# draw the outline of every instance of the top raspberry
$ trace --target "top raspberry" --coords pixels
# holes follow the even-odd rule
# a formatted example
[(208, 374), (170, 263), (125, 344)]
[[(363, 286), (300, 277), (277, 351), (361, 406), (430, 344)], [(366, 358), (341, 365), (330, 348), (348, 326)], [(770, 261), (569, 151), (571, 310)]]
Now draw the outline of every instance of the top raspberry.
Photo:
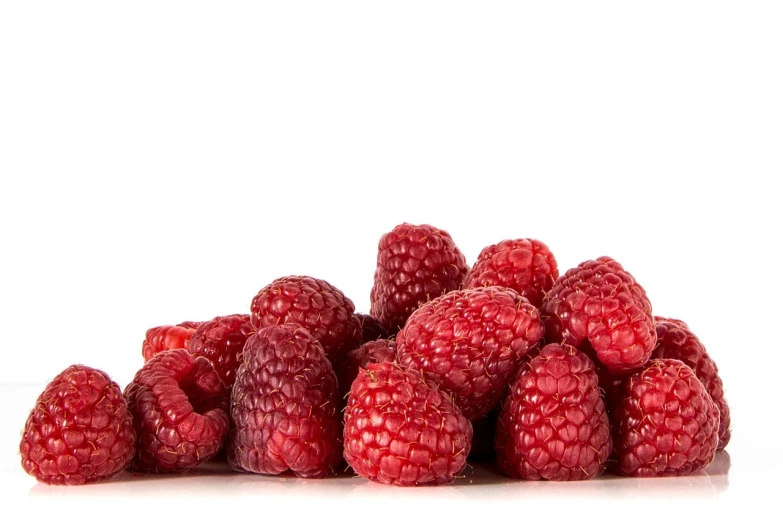
[(465, 279), (465, 288), (476, 288), (490, 286), (500, 286), (513, 289), (537, 307), (541, 305), (544, 295), (554, 284), (559, 275), (557, 263), (553, 254), (545, 244), (535, 239), (512, 239), (484, 248)]
[(430, 225), (415, 225), (403, 223), (381, 237), (378, 248), (377, 264), (371, 296), (371, 313), (391, 335), (395, 333), (403, 326), (412, 312), (425, 302), (460, 287), (468, 271), (465, 258), (448, 233)]

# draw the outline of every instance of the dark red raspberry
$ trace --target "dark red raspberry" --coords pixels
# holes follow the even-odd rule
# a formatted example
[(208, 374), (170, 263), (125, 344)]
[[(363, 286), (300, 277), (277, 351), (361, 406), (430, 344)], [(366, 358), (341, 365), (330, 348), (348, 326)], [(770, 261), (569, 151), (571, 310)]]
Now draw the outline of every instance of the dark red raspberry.
[(370, 315), (360, 313), (355, 315), (359, 321), (362, 339), (362, 344), (372, 341), (389, 337), (387, 333), (378, 320)]
[(601, 257), (596, 260), (583, 262), (560, 277), (545, 298), (540, 310), (546, 329), (546, 337), (549, 342), (561, 342), (572, 345), (587, 352), (594, 352), (596, 357), (614, 375), (624, 375), (642, 366), (647, 362), (654, 347), (656, 338), (650, 303), (644, 290), (620, 264), (608, 257)]
[(132, 419), (118, 385), (104, 372), (82, 365), (72, 365), (55, 377), (38, 398), (26, 422), (20, 443), (21, 463), (25, 471), (41, 482), (58, 485), (76, 485), (106, 480), (123, 471), (129, 464), (134, 454), (135, 436), (132, 425)]
[(724, 449), (730, 439), (730, 411), (724, 393), (722, 380), (718, 373), (718, 369), (715, 363), (708, 354), (704, 346), (684, 322), (674, 319), (656, 317), (657, 346), (651, 357), (680, 360), (690, 367), (704, 386), (718, 408), (720, 416), (718, 451)]
[(221, 316), (201, 324), (192, 336), (188, 345), (188, 351), (194, 356), (202, 356), (206, 358), (214, 365), (229, 394), (234, 382), (236, 370), (239, 365), (241, 353), (248, 336), (254, 331), (250, 321), (250, 316), (246, 314), (235, 314), (237, 315)]
[(185, 350), (176, 349), (164, 352), (152, 358), (137, 373), (124, 392), (134, 419), (134, 427), (138, 436), (136, 455), (131, 466), (136, 471), (159, 473), (169, 473), (186, 471), (212, 458), (220, 449), (228, 429), (229, 422), (226, 410), (226, 389), (211, 363), (205, 358), (192, 356)]
[(381, 237), (378, 248), (377, 264), (371, 296), (371, 313), (391, 335), (403, 327), (408, 317), (423, 303), (460, 287), (468, 271), (465, 258), (448, 233), (430, 225), (414, 225), (403, 223)]
[(500, 286), (513, 289), (537, 307), (541, 305), (544, 295), (551, 289), (559, 275), (557, 263), (553, 254), (544, 243), (535, 239), (516, 239), (502, 241), (495, 245), (488, 246), (482, 250), (476, 262), (466, 276), (464, 288), (477, 288), (489, 286)]
[(613, 413), (614, 446), (619, 459), (617, 470), (620, 474), (641, 477), (686, 475), (703, 468), (714, 459), (718, 442), (719, 411), (694, 372), (683, 362), (671, 359), (653, 359), (642, 371), (625, 379), (619, 391), (618, 402)]
[(465, 467), (472, 437), (472, 427), (446, 393), (439, 391), (433, 383), (424, 380), (419, 373), (404, 369), (391, 362), (373, 363), (360, 371), (352, 386), (345, 414), (344, 438), (345, 442), (344, 458), (358, 475), (374, 481), (401, 486), (435, 485), (449, 483), (455, 480)]
[(293, 323), (305, 327), (318, 340), (331, 362), (338, 362), (351, 350), (359, 346), (361, 341), (361, 328), (358, 318), (354, 315), (354, 303), (338, 289), (327, 282), (319, 279), (303, 276), (291, 276), (278, 279), (259, 291), (251, 302), (251, 323), (257, 329), (284, 323)]
[(396, 356), (395, 341), (384, 339), (371, 341), (350, 352), (346, 358), (336, 369), (340, 390), (341, 397), (345, 397), (350, 390), (352, 384), (358, 374), (360, 368), (366, 368), (369, 364), (389, 361), (390, 362), (394, 361)]
[(298, 325), (286, 324), (264, 328), (248, 339), (232, 394), (232, 418), (234, 425), (227, 449), (228, 463), (236, 470), (267, 474), (279, 474), (289, 470), (302, 478), (321, 478), (332, 472), (341, 459), (340, 426), (340, 414), (338, 410), (337, 379), (321, 345), (307, 330)]
[(413, 313), (397, 337), (397, 359), (402, 366), (422, 373), (424, 377), (434, 382), (444, 391), (453, 395), (455, 403), (469, 420), (484, 416), (499, 403), (520, 361), (542, 339), (543, 329), (537, 308), (513, 290), (499, 287), (488, 287), (475, 289), (454, 291), (426, 303)]
[(511, 477), (533, 480), (551, 480), (562, 481), (588, 479), (601, 473), (612, 449), (610, 424), (598, 386), (598, 378), (592, 363), (586, 355), (568, 345), (550, 344), (542, 349), (539, 355), (521, 367), (509, 395), (504, 402), (497, 424), (496, 441), (497, 460), (502, 470)]
[(200, 323), (187, 321), (174, 326), (170, 325), (155, 327), (147, 330), (145, 338), (142, 347), (142, 352), (145, 362), (161, 352), (173, 349), (186, 349), (193, 334)]

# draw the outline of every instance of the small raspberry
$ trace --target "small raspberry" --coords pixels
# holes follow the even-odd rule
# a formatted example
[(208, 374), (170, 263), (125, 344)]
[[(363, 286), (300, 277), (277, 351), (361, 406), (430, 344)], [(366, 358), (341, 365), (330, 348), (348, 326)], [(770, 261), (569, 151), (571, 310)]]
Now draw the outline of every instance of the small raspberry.
[(383, 362), (393, 362), (396, 356), (395, 341), (384, 339), (366, 342), (358, 348), (350, 352), (343, 362), (336, 368), (341, 397), (345, 397), (350, 390), (352, 384), (361, 369), (367, 368), (368, 364)]
[(212, 364), (203, 357), (193, 357), (185, 350), (165, 351), (150, 359), (137, 373), (124, 392), (131, 412), (138, 437), (136, 454), (131, 467), (137, 471), (157, 473), (169, 473), (186, 471), (208, 460), (218, 452), (224, 440), (229, 424), (225, 405), (226, 390)]
[(537, 309), (513, 290), (499, 287), (487, 287), (475, 289), (454, 291), (426, 303), (413, 313), (397, 337), (397, 359), (402, 366), (423, 373), (424, 377), (433, 381), (444, 391), (453, 395), (455, 403), (470, 421), (485, 415), (498, 404), (520, 361), (542, 339), (543, 329)]
[(254, 331), (248, 314), (238, 314), (217, 317), (200, 325), (191, 338), (187, 349), (194, 357), (202, 356), (209, 360), (215, 368), (229, 393), (233, 385), (242, 350), (248, 337)]
[(370, 315), (360, 313), (355, 315), (359, 321), (361, 330), (362, 344), (372, 341), (389, 337), (387, 333), (378, 320)]
[(655, 345), (655, 332), (650, 303), (644, 290), (620, 264), (608, 257), (601, 257), (596, 260), (583, 262), (560, 277), (545, 297), (541, 309), (548, 342), (561, 342), (572, 345), (586, 352), (594, 352), (597, 358), (614, 375), (624, 375), (646, 364)]
[(155, 327), (147, 330), (145, 338), (142, 347), (142, 352), (145, 362), (161, 352), (173, 349), (186, 349), (193, 334), (200, 323), (187, 321), (174, 326), (170, 325)]
[(619, 459), (617, 470), (620, 474), (641, 477), (686, 475), (703, 468), (714, 459), (718, 442), (719, 411), (694, 372), (683, 362), (671, 359), (652, 359), (642, 371), (626, 378), (620, 388), (616, 407), (613, 413), (614, 446)]
[(228, 463), (236, 470), (267, 474), (280, 474), (290, 469), (300, 478), (322, 478), (332, 471), (341, 460), (340, 427), (340, 414), (338, 410), (337, 379), (320, 343), (303, 327), (293, 324), (266, 327), (248, 339), (232, 394), (232, 418), (234, 425), (227, 449)]
[(500, 286), (513, 289), (535, 306), (539, 307), (547, 291), (551, 289), (559, 275), (557, 263), (553, 254), (544, 243), (535, 239), (503, 240), (495, 245), (488, 246), (482, 250), (476, 262), (466, 276), (464, 288), (477, 288), (489, 286)]
[(389, 333), (393, 334), (403, 327), (408, 317), (423, 303), (460, 287), (468, 271), (465, 258), (448, 233), (430, 225), (414, 225), (403, 223), (381, 237), (378, 248), (377, 264), (371, 296), (371, 313)]
[(722, 380), (718, 373), (718, 369), (715, 363), (708, 354), (704, 346), (684, 322), (674, 319), (656, 317), (657, 346), (651, 357), (680, 360), (690, 367), (704, 386), (720, 411), (719, 440), (717, 451), (724, 449), (730, 439), (730, 411), (724, 393)]
[(425, 381), (419, 373), (401, 368), (390, 362), (373, 363), (360, 371), (352, 386), (345, 414), (344, 438), (345, 442), (344, 458), (358, 475), (374, 481), (401, 486), (435, 485), (453, 482), (465, 467), (472, 436), (472, 427), (446, 393), (439, 391), (433, 383)]
[(586, 355), (568, 345), (550, 344), (541, 349), (540, 354), (520, 368), (510, 394), (505, 400), (498, 420), (496, 436), (496, 450), (500, 467), (508, 476), (530, 480), (549, 480), (562, 481), (588, 479), (601, 473), (612, 449), (610, 423), (599, 391), (598, 378), (592, 363)]
[(72, 365), (55, 377), (38, 398), (26, 421), (20, 444), (21, 464), (27, 473), (44, 483), (58, 485), (78, 485), (106, 480), (122, 472), (129, 464), (134, 454), (135, 440), (131, 415), (118, 385), (104, 372), (82, 365)]
[(339, 290), (324, 280), (303, 276), (290, 276), (277, 279), (259, 291), (251, 302), (251, 323), (258, 330), (265, 327), (285, 323), (294, 323), (306, 328), (320, 342), (330, 362), (337, 362), (360, 344), (361, 338), (361, 327), (354, 313), (354, 303)]

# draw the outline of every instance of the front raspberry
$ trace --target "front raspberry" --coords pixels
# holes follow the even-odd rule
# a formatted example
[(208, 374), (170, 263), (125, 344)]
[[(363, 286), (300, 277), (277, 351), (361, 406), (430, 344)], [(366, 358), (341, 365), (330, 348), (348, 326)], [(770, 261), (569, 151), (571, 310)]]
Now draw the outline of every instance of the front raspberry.
[(248, 339), (232, 394), (232, 419), (234, 425), (227, 449), (228, 462), (235, 470), (276, 475), (289, 470), (302, 478), (321, 478), (334, 471), (340, 460), (342, 447), (340, 443), (340, 414), (338, 410), (337, 379), (321, 345), (306, 329), (294, 324), (266, 327)]
[(620, 264), (608, 257), (601, 257), (596, 260), (583, 262), (560, 277), (545, 297), (541, 311), (546, 330), (546, 337), (549, 342), (561, 342), (572, 345), (594, 355), (613, 375), (624, 375), (644, 365), (648, 360), (655, 346), (656, 338), (651, 306), (644, 290)]
[(104, 372), (82, 365), (73, 365), (57, 375), (38, 398), (26, 421), (20, 444), (21, 462), (25, 471), (41, 482), (58, 485), (77, 485), (96, 482), (111, 478), (125, 469), (133, 458), (135, 438), (131, 417), (119, 386)]
[(708, 465), (714, 458), (718, 442), (719, 411), (704, 387), (691, 369), (683, 362), (671, 359), (652, 359), (642, 372), (630, 376), (624, 381), (618, 392), (618, 401), (613, 413), (614, 446), (619, 459), (617, 470), (620, 474), (643, 477), (687, 475)]
[(188, 345), (188, 351), (194, 356), (203, 356), (212, 363), (226, 387), (229, 393), (233, 385), (242, 350), (248, 337), (254, 331), (248, 314), (235, 314), (237, 315), (221, 316), (201, 324), (193, 334)]
[(395, 341), (384, 339), (367, 342), (358, 348), (350, 352), (343, 362), (336, 368), (341, 395), (341, 397), (345, 397), (350, 390), (352, 384), (358, 374), (360, 369), (367, 368), (369, 364), (389, 361), (390, 362), (394, 361), (396, 356)]
[(324, 280), (303, 276), (290, 276), (278, 279), (259, 291), (251, 302), (251, 320), (253, 327), (258, 330), (268, 326), (287, 323), (297, 324), (307, 329), (321, 344), (329, 360), (336, 363), (361, 343), (361, 326), (354, 313), (354, 303), (339, 290)]
[(142, 347), (142, 352), (145, 362), (161, 352), (173, 349), (186, 349), (190, 339), (198, 327), (200, 323), (187, 321), (174, 326), (170, 325), (155, 327), (147, 330)]
[(553, 254), (543, 242), (535, 239), (518, 239), (514, 240), (505, 240), (495, 245), (488, 246), (482, 250), (476, 262), (468, 273), (464, 283), (464, 288), (477, 288), (489, 286), (500, 286), (513, 289), (535, 306), (539, 307), (547, 291), (551, 289), (559, 275), (557, 263)]
[(382, 483), (403, 486), (437, 485), (453, 482), (465, 467), (472, 436), (471, 424), (454, 405), (447, 394), (438, 390), (433, 383), (425, 381), (419, 373), (401, 368), (390, 361), (371, 365), (360, 371), (352, 386), (345, 414), (344, 438), (345, 442), (344, 458), (359, 476)]
[(657, 346), (651, 357), (656, 358), (676, 359), (682, 361), (690, 367), (704, 386), (718, 408), (720, 416), (718, 452), (724, 449), (730, 438), (730, 411), (724, 395), (723, 383), (715, 363), (708, 354), (705, 347), (691, 331), (685, 323), (679, 320), (656, 317)]
[(598, 378), (592, 363), (586, 355), (568, 345), (550, 344), (543, 348), (538, 356), (522, 366), (503, 405), (497, 424), (496, 441), (497, 460), (502, 470), (511, 477), (533, 480), (548, 480), (563, 481), (589, 479), (601, 473), (612, 449), (610, 423), (599, 391)]
[(170, 473), (186, 471), (212, 458), (221, 447), (228, 429), (229, 422), (226, 410), (226, 389), (211, 363), (203, 357), (194, 358), (185, 350), (171, 350), (159, 354), (146, 363), (137, 373), (124, 392), (134, 420), (134, 427), (138, 436), (136, 455), (131, 467), (138, 471), (156, 473)]
[(499, 287), (488, 287), (476, 289), (454, 291), (426, 303), (413, 313), (397, 337), (397, 359), (402, 366), (422, 373), (424, 377), (436, 383), (440, 389), (453, 395), (455, 403), (470, 421), (485, 415), (498, 404), (521, 359), (537, 345), (543, 334), (543, 329), (537, 308), (513, 290)]
[(404, 325), (408, 317), (423, 303), (460, 287), (468, 271), (465, 258), (448, 233), (430, 225), (412, 225), (405, 222), (382, 236), (378, 248), (377, 265), (371, 295), (371, 313), (389, 333), (394, 334)]

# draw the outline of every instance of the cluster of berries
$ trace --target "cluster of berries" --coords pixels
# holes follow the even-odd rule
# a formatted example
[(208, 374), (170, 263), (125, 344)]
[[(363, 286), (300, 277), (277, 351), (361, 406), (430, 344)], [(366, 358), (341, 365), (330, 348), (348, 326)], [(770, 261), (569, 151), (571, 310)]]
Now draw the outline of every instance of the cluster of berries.
[(218, 317), (202, 323), (189, 322), (149, 329), (141, 350), (146, 362), (123, 392), (104, 372), (77, 364), (68, 368), (47, 385), (26, 422), (20, 448), (24, 470), (49, 484), (82, 484), (110, 478), (125, 469), (153, 473), (181, 473), (213, 458), (225, 458), (236, 471), (269, 474), (290, 472), (301, 478), (321, 478), (349, 466), (360, 476), (383, 483), (405, 486), (451, 483), (461, 474), (470, 458), (494, 458), (507, 476), (531, 480), (587, 480), (605, 471), (630, 476), (686, 475), (708, 465), (729, 440), (729, 412), (717, 368), (702, 344), (683, 321), (654, 316), (644, 289), (619, 263), (608, 257), (587, 261), (560, 276), (554, 255), (544, 243), (531, 239), (506, 240), (484, 249), (471, 269), (449, 234), (432, 226), (403, 224), (380, 239), (369, 315), (355, 313), (353, 302), (324, 280), (301, 276), (281, 277), (259, 291), (252, 301), (249, 314)]

